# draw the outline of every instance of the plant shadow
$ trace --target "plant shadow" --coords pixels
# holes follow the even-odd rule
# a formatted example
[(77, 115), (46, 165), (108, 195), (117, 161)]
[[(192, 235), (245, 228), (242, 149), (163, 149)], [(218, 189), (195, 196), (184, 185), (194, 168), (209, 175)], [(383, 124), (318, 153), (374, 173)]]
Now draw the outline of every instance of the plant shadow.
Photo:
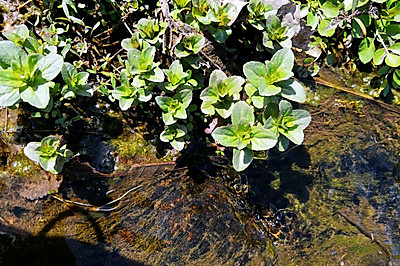
[(249, 192), (247, 196), (254, 205), (262, 209), (268, 209), (271, 204), (280, 210), (288, 207), (290, 203), (287, 197), (288, 194), (293, 194), (296, 199), (303, 203), (309, 199), (309, 194), (307, 186), (311, 184), (315, 177), (309, 171), (311, 163), (309, 154), (304, 146), (298, 146), (283, 155), (277, 152), (271, 151), (269, 158), (266, 160), (255, 160), (251, 166), (242, 173), (246, 178), (249, 186)]
[(74, 215), (74, 211), (70, 209), (60, 213), (46, 224), (39, 233), (31, 236), (29, 232), (0, 224), (0, 265), (39, 265), (43, 266), (50, 265), (143, 265), (145, 264), (125, 258), (116, 251), (111, 251), (107, 249), (102, 231), (94, 219), (88, 219), (95, 231), (98, 243), (94, 244), (84, 243), (72, 238), (67, 238), (60, 236), (48, 236), (47, 234), (56, 224), (69, 216)]

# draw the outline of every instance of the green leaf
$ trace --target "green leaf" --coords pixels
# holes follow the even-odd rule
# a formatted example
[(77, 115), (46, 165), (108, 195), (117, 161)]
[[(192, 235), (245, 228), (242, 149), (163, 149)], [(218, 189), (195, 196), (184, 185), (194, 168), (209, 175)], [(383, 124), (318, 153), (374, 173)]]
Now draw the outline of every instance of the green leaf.
[(36, 69), (37, 71), (39, 60), (44, 57), (43, 56), (39, 54), (29, 54), (26, 58), (24, 63), (23, 64), (23, 71), (25, 72), (25, 76), (30, 75), (28, 76), (33, 76), (33, 75), (37, 76)]
[(360, 60), (363, 64), (365, 64), (372, 60), (374, 56), (375, 52), (374, 38), (368, 37), (366, 37), (361, 41), (358, 54), (359, 54)]
[(38, 108), (41, 109), (45, 108), (48, 104), (50, 100), (49, 85), (48, 83), (45, 83), (34, 88), (30, 86), (28, 87), (20, 94), (23, 101), (27, 102), (33, 106)]
[(163, 111), (162, 116), (163, 120), (165, 124), (166, 125), (170, 125), (174, 124), (177, 120), (176, 117), (175, 119), (171, 113), (164, 113)]
[(176, 109), (174, 116), (175, 118), (182, 119), (187, 119), (187, 114), (186, 110), (182, 105), (180, 108)]
[(205, 43), (205, 39), (202, 35), (196, 34), (198, 35), (193, 35), (189, 37), (189, 39), (192, 45), (192, 47), (191, 51), (195, 54), (199, 53), (203, 47)]
[(233, 103), (224, 103), (224, 108), (215, 108), (215, 110), (221, 117), (225, 119), (229, 117), (232, 113), (233, 109)]
[(279, 104), (279, 110), (280, 114), (284, 116), (288, 116), (291, 115), (291, 114), (293, 110), (292, 106), (289, 102), (285, 100), (281, 100)]
[(365, 37), (367, 33), (366, 32), (366, 26), (365, 26), (363, 21), (359, 18), (354, 18), (352, 21), (352, 26), (351, 31), (354, 38), (361, 38)]
[(214, 70), (211, 74), (209, 80), (209, 87), (213, 86), (217, 86), (220, 82), (224, 82), (223, 81), (228, 78), (227, 77), (225, 73), (223, 71), (219, 70)]
[(257, 88), (258, 88), (259, 84), (259, 80), (261, 76), (262, 77), (266, 78), (267, 72), (266, 66), (263, 63), (255, 61), (251, 61), (244, 64), (243, 69), (244, 74), (251, 84)]
[(182, 43), (179, 43), (175, 46), (174, 53), (178, 58), (183, 58), (188, 56), (192, 54), (191, 52), (187, 51), (184, 47)]
[(239, 172), (244, 170), (250, 165), (252, 161), (254, 156), (254, 152), (251, 150), (246, 148), (241, 150), (234, 148), (233, 151), (233, 156), (232, 161), (234, 169)]
[(400, 70), (398, 69), (396, 69), (393, 73), (393, 81), (392, 83), (394, 88), (396, 89), (400, 87)]
[(236, 134), (236, 130), (237, 126), (233, 125), (228, 125), (230, 126), (225, 126), (216, 128), (212, 133), (212, 137), (213, 137), (215, 141), (219, 142), (222, 145), (226, 147), (236, 147), (238, 142), (238, 138)]
[(124, 111), (129, 109), (132, 105), (135, 99), (133, 98), (129, 98), (121, 97), (119, 100), (119, 107)]
[(41, 141), (41, 145), (48, 146), (58, 146), (60, 142), (60, 139), (58, 137), (54, 136), (48, 136), (44, 138)]
[(312, 11), (307, 14), (307, 25), (311, 26), (312, 30), (315, 30), (319, 23), (319, 18), (317, 14), (313, 11)]
[(329, 18), (333, 18), (338, 16), (339, 14), (339, 7), (328, 1), (326, 1), (321, 7), (321, 9), (325, 16)]
[(64, 62), (61, 71), (61, 73), (64, 81), (68, 84), (72, 81), (74, 77), (78, 72), (75, 67), (71, 64), (67, 62)]
[(40, 154), (38, 150), (41, 145), (41, 143), (39, 142), (31, 142), (27, 144), (27, 145), (24, 149), (24, 154), (31, 160), (37, 162), (39, 162), (39, 158)]
[(201, 105), (201, 110), (204, 114), (213, 115), (215, 114), (215, 109), (212, 102), (203, 101)]
[(190, 104), (192, 100), (192, 95), (193, 97), (192, 91), (188, 89), (186, 89), (181, 91), (180, 91), (178, 95), (178, 100), (179, 98), (181, 103), (182, 102), (184, 108), (186, 109)]
[(243, 85), (245, 81), (242, 77), (238, 76), (232, 76), (224, 80), (224, 85), (227, 87), (229, 96), (230, 95), (234, 95), (239, 93), (242, 89), (242, 85)]
[(303, 130), (309, 125), (311, 121), (311, 117), (310, 113), (305, 110), (301, 110), (297, 109), (298, 110), (293, 110), (292, 115), (297, 118), (297, 125)]
[(279, 151), (283, 152), (284, 151), (288, 148), (289, 144), (289, 140), (283, 135), (279, 135), (277, 145), (276, 143), (276, 147), (277, 147)]
[(272, 148), (276, 145), (277, 141), (277, 139), (276, 135), (269, 130), (261, 127), (253, 126), (251, 132), (252, 137), (250, 143), (249, 147), (250, 149), (256, 151), (267, 150)]
[(298, 145), (299, 145), (303, 142), (304, 138), (304, 134), (302, 129), (299, 127), (295, 128), (295, 129), (283, 132), (280, 131), (282, 134), (295, 144)]
[(158, 96), (155, 98), (156, 102), (162, 110), (163, 112), (167, 112), (168, 111), (168, 107), (170, 106), (172, 99), (171, 97), (162, 96)]
[(0, 106), (5, 107), (12, 106), (20, 100), (20, 97), (19, 88), (16, 88), (4, 86), (0, 85)]
[(258, 90), (260, 95), (263, 96), (272, 96), (277, 94), (281, 92), (281, 88), (279, 86), (271, 85), (265, 78), (261, 77), (260, 77), (259, 81)]
[(390, 23), (390, 24), (386, 26), (386, 33), (394, 39), (400, 39), (400, 23)]
[(61, 55), (55, 54), (49, 54), (42, 58), (38, 61), (38, 68), (41, 72), (41, 77), (49, 81), (53, 80), (60, 72), (63, 66), (63, 58)]
[(398, 43), (396, 43), (390, 46), (389, 49), (391, 51), (398, 55), (400, 55), (400, 42)]
[(269, 75), (277, 75), (276, 73), (282, 72), (286, 73), (283, 76), (279, 75), (280, 76), (279, 80), (278, 78), (271, 79), (275, 82), (286, 79), (293, 75), (291, 71), (293, 67), (294, 63), (294, 55), (291, 49), (287, 48), (285, 48), (276, 52), (270, 61), (272, 63), (269, 65), (267, 65), (267, 71)]
[(274, 117), (272, 118), (277, 118), (279, 115), (279, 106), (278, 104), (274, 102), (270, 102), (265, 109), (263, 114), (265, 118)]
[(0, 69), (0, 85), (11, 87), (21, 87), (26, 85), (25, 81), (24, 80), (20, 78), (20, 76), (15, 73), (14, 72), (12, 69)]
[(400, 56), (395, 54), (391, 54), (391, 53), (387, 55), (385, 59), (385, 63), (389, 66), (392, 67), (396, 67), (400, 66)]
[(210, 27), (208, 27), (211, 34), (216, 40), (216, 41), (220, 43), (224, 43), (228, 37), (232, 34), (232, 31), (230, 27), (226, 26), (219, 27), (215, 27), (211, 25), (208, 26)]
[(245, 91), (247, 96), (250, 97), (256, 94), (257, 90), (257, 88), (253, 85), (249, 83), (248, 82), (245, 86)]
[(167, 75), (168, 79), (168, 80), (172, 85), (176, 85), (182, 83), (180, 82), (184, 82), (184, 79), (189, 76), (189, 73), (183, 71), (183, 67), (179, 60), (174, 60), (168, 69), (163, 70), (166, 75)]
[(39, 158), (39, 162), (41, 166), (44, 170), (52, 172), (56, 163), (57, 157), (44, 157), (40, 156)]
[(152, 97), (152, 93), (148, 90), (145, 88), (137, 88), (138, 95), (139, 93), (138, 100), (141, 102), (148, 102)]
[(335, 28), (326, 30), (328, 29), (327, 28), (330, 24), (331, 20), (329, 19), (322, 19), (319, 24), (318, 27), (318, 32), (321, 36), (328, 37), (332, 36), (335, 32), (336, 29)]
[(249, 105), (245, 102), (243, 101), (242, 101), (235, 103), (235, 105), (233, 107), (231, 118), (233, 124), (239, 124), (242, 119), (244, 119), (251, 125), (253, 125), (255, 121), (255, 117), (254, 116), (253, 111)]
[(259, 109), (263, 109), (267, 104), (268, 102), (268, 98), (263, 96), (259, 96), (255, 95), (256, 96), (252, 96), (251, 99), (253, 106)]
[(164, 81), (164, 74), (162, 70), (159, 68), (157, 67), (142, 75), (144, 79), (145, 79), (152, 82), (156, 82), (160, 83)]
[(11, 61), (16, 59), (17, 58), (19, 53), (24, 51), (18, 46), (10, 41), (0, 41), (0, 67), (5, 69), (10, 67), (11, 65)]
[(22, 49), (14, 43), (11, 41), (0, 41), (0, 67), (4, 68), (5, 69), (11, 66), (11, 61), (15, 59), (17, 57), (18, 53), (22, 51)]
[(183, 138), (179, 138), (172, 140), (170, 143), (172, 147), (178, 151), (179, 151), (183, 150), (185, 143)]
[(128, 52), (128, 60), (131, 67), (130, 68), (130, 73), (135, 74), (139, 74), (150, 71), (154, 67), (153, 64), (153, 60), (156, 52), (156, 48), (154, 46), (150, 46), (141, 51), (140, 51), (136, 49), (130, 49)]
[(202, 91), (200, 95), (200, 99), (204, 101), (211, 101), (213, 103), (218, 101), (219, 97), (217, 90), (217, 87), (207, 87)]
[(281, 88), (281, 96), (285, 98), (293, 101), (303, 103), (306, 99), (306, 93), (304, 87), (298, 82), (292, 79), (289, 79), (289, 80), (281, 82), (278, 84)]
[(374, 53), (373, 60), (374, 65), (378, 65), (382, 64), (386, 56), (386, 52), (384, 48), (381, 48), (379, 49)]
[(386, 65), (384, 65), (378, 70), (377, 75), (380, 76), (384, 75), (388, 73), (390, 69), (390, 67)]

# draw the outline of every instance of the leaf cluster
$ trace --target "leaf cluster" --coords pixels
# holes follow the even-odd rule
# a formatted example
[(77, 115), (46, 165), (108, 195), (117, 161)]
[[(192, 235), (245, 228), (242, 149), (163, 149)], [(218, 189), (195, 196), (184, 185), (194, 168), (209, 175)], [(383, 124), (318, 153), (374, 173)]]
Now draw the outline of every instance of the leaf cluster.
[(56, 174), (60, 173), (62, 169), (64, 164), (72, 157), (73, 153), (64, 145), (60, 147), (62, 141), (56, 136), (49, 136), (42, 139), (41, 142), (32, 142), (28, 143), (24, 150), (25, 155), (30, 159), (40, 164), (43, 169), (52, 173)]

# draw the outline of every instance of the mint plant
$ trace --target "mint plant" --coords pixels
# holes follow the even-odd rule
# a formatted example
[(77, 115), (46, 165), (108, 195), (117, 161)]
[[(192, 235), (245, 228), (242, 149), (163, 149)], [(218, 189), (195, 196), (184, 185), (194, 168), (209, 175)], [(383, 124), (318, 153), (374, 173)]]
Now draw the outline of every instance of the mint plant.
[(158, 20), (154, 19), (148, 20), (150, 19), (143, 18), (138, 21), (138, 23), (134, 26), (138, 29), (140, 37), (144, 40), (151, 44), (156, 45), (156, 44), (161, 42), (161, 37), (165, 31), (166, 27), (166, 23), (164, 22), (159, 22)]
[(148, 102), (152, 97), (151, 90), (152, 86), (146, 86), (139, 78), (139, 76), (135, 76), (131, 81), (129, 78), (126, 70), (122, 70), (120, 74), (121, 86), (118, 87), (111, 91), (112, 96), (119, 101), (120, 108), (124, 111), (128, 109), (133, 105), (134, 106), (141, 102)]
[(268, 129), (274, 133), (278, 138), (277, 148), (281, 151), (285, 151), (288, 147), (289, 143), (289, 140), (295, 144), (299, 145), (303, 142), (304, 138), (303, 130), (308, 126), (311, 121), (311, 115), (307, 111), (298, 109), (294, 111), (290, 102), (284, 100), (280, 100), (279, 104), (273, 103), (269, 104), (264, 113), (264, 119), (266, 119), (264, 126), (264, 128)]
[[(127, 38), (122, 40), (121, 43), (122, 48), (127, 51), (131, 49), (134, 49), (141, 50), (145, 47), (143, 46), (147, 44), (149, 43), (140, 38), (139, 33), (140, 32), (136, 32), (130, 37), (132, 38)], [(144, 44), (145, 42), (146, 44)]]
[(188, 89), (185, 89), (178, 92), (172, 97), (164, 96), (158, 96), (155, 98), (156, 102), (162, 111), (162, 118), (166, 126), (167, 125), (171, 125), (175, 123), (179, 119), (188, 119), (187, 113), (187, 109), (192, 101), (192, 91)]
[(39, 163), (41, 167), (45, 170), (50, 172), (56, 174), (60, 173), (63, 167), (64, 163), (68, 161), (72, 157), (73, 153), (64, 145), (60, 147), (61, 141), (58, 137), (54, 136), (49, 136), (42, 139), (41, 142), (31, 142), (24, 148), (24, 152), (27, 157), (32, 160)]
[(271, 60), (264, 63), (253, 61), (246, 63), (243, 67), (243, 71), (249, 83), (245, 85), (245, 90), (255, 107), (261, 109), (269, 102), (267, 97), (274, 96), (281, 96), (290, 100), (300, 102), (304, 102), (306, 97), (305, 91), (301, 84), (291, 78), (293, 74), (292, 70), (294, 62), (294, 56), (292, 51), (288, 48), (284, 48), (275, 53)]
[(157, 49), (153, 46), (148, 46), (141, 51), (137, 49), (129, 49), (128, 54), (128, 59), (126, 62), (126, 67), (128, 70), (128, 74), (133, 75), (139, 75), (139, 79), (144, 83), (145, 81), (156, 82), (163, 82), (164, 78), (163, 71), (158, 67), (160, 63), (154, 63), (154, 57)]
[(276, 15), (271, 15), (267, 17), (265, 29), (263, 32), (263, 44), (269, 52), (274, 52), (282, 48), (286, 48), (290, 49), (292, 46), (292, 42), (291, 40), (295, 33), (295, 30), (293, 25), (289, 23), (282, 23)]
[(185, 142), (184, 138), (186, 135), (188, 131), (187, 127), (182, 125), (174, 124), (173, 125), (167, 126), (165, 130), (161, 133), (160, 138), (161, 141), (165, 142), (169, 142), (173, 148), (179, 151), (180, 151), (184, 148)]
[(174, 60), (176, 61), (173, 61), (169, 68), (170, 69), (163, 69), (164, 72), (167, 78), (167, 82), (160, 83), (159, 87), (162, 89), (173, 92), (173, 91), (188, 88), (186, 89), (190, 89), (197, 86), (197, 82), (195, 79), (191, 79), (192, 71), (190, 70), (184, 71), (182, 65), (179, 60)]
[(217, 42), (221, 43), (225, 42), (227, 38), (231, 35), (232, 31), (230, 25), (234, 20), (237, 16), (241, 9), (232, 3), (220, 3), (216, 1), (208, 0), (192, 0), (192, 7), (191, 12), (185, 18), (185, 22), (197, 29), (201, 30), (206, 27), (210, 33), (215, 39)]
[(85, 72), (78, 72), (76, 68), (72, 64), (65, 62), (62, 67), (61, 72), (65, 84), (61, 92), (62, 96), (67, 99), (74, 98), (78, 95), (90, 97), (93, 96), (93, 91), (91, 87), (86, 83), (89, 77), (89, 73)]
[(265, 128), (255, 125), (255, 117), (251, 108), (246, 102), (240, 101), (234, 105), (231, 118), (232, 124), (227, 126), (217, 127), (212, 133), (212, 138), (224, 146), (229, 147), (233, 147), (233, 158), (232, 160), (235, 170), (242, 171), (248, 167), (252, 161), (254, 156), (254, 151), (262, 151), (267, 150), (275, 146), (277, 142), (277, 136), (271, 131)]
[(181, 58), (186, 57), (190, 55), (194, 55), (200, 52), (203, 47), (205, 43), (205, 39), (202, 35), (196, 34), (195, 35), (185, 36), (182, 41), (177, 44), (174, 51), (175, 55), (179, 58)]
[(176, 20), (183, 20), (183, 14), (185, 11), (189, 11), (191, 7), (191, 0), (173, 0), (173, 10), (171, 13), (172, 17)]
[(213, 115), (217, 112), (222, 118), (228, 118), (231, 114), (233, 109), (234, 103), (240, 99), (240, 93), (242, 90), (242, 86), (245, 81), (242, 77), (237, 76), (233, 76), (228, 78), (225, 73), (219, 70), (215, 70), (210, 74), (209, 86), (202, 91), (200, 98), (203, 101), (201, 106), (201, 110), (204, 114)]
[(249, 10), (248, 22), (254, 27), (259, 30), (264, 30), (266, 26), (265, 21), (269, 15), (276, 15), (277, 11), (277, 9), (272, 4), (268, 4), (263, 0), (250, 0), (247, 6), (248, 12)]
[(25, 43), (25, 41), (29, 36), (29, 30), (26, 25), (23, 24), (15, 28), (17, 29), (14, 31), (16, 32), (4, 32), (3, 35), (5, 37), (9, 40), (13, 42), (18, 45), (18, 46), (23, 47)]
[(28, 54), (21, 48), (9, 41), (0, 41), (0, 65), (2, 69), (0, 69), (0, 106), (12, 106), (22, 100), (40, 109), (46, 108), (50, 101), (50, 89), (55, 84), (51, 82), (60, 72), (63, 65), (63, 60), (62, 56), (55, 54), (49, 54), (45, 56), (38, 54)]

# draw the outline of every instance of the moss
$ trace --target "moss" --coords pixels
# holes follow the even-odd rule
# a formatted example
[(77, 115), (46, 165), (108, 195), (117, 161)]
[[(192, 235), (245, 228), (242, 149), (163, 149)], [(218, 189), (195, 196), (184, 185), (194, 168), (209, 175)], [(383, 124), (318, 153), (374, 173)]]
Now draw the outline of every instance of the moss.
[(32, 161), (27, 158), (26, 156), (17, 154), (19, 155), (17, 155), (12, 157), (13, 158), (9, 161), (9, 165), (7, 168), (8, 172), (12, 175), (23, 177), (28, 177), (32, 180), (41, 180), (41, 177), (42, 173), (38, 170), (40, 170), (36, 164)]
[(155, 153), (155, 147), (151, 145), (139, 134), (135, 132), (130, 132), (126, 129), (124, 133), (111, 140), (110, 143), (112, 145), (116, 148), (116, 152), (120, 156), (127, 158), (134, 158), (139, 156), (143, 156), (150, 155)]

